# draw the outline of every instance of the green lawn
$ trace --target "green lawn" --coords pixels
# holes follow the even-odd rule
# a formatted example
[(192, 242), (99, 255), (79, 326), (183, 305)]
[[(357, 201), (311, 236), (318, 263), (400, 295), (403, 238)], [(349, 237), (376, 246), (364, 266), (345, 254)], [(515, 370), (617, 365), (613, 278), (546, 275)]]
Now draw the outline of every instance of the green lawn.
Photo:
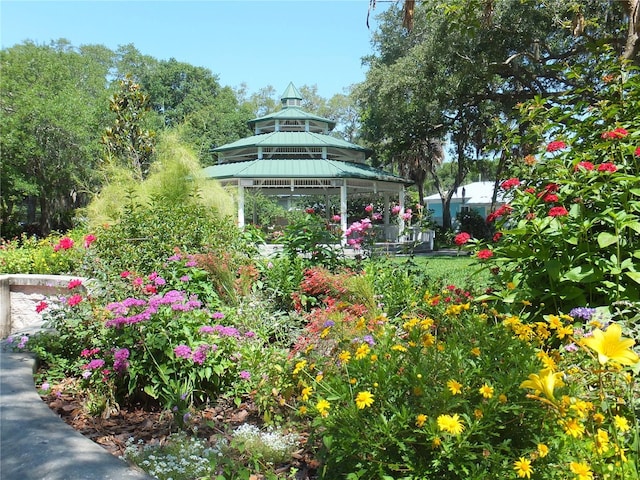
[[(442, 279), (444, 284), (451, 284), (462, 287), (473, 286), (484, 286), (488, 284), (489, 278), (489, 272), (486, 270), (479, 272), (479, 264), (475, 258), (467, 256), (429, 256), (419, 255), (413, 257), (413, 261), (418, 265), (426, 270), (430, 277), (434, 279)], [(398, 256), (393, 259), (399, 262), (407, 261), (409, 257)]]

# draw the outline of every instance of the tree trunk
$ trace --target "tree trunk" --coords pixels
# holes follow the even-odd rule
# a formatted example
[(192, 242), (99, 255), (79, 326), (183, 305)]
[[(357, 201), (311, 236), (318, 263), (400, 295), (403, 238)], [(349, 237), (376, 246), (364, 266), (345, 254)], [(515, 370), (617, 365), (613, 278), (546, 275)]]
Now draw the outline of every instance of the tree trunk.
[(622, 54), (622, 58), (632, 61), (636, 64), (640, 64), (640, 0), (628, 0), (624, 3), (629, 19), (626, 43)]

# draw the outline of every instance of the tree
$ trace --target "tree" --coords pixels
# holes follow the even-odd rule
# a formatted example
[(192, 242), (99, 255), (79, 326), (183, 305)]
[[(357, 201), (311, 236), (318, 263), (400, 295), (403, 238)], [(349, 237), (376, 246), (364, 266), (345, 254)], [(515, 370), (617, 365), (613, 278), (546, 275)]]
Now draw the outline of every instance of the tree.
[(120, 90), (109, 99), (109, 109), (116, 115), (111, 127), (106, 127), (102, 140), (107, 152), (108, 159), (122, 162), (126, 166), (130, 168), (135, 178), (140, 181), (148, 174), (154, 147), (154, 139), (155, 133), (145, 127), (145, 116), (150, 109), (149, 104), (149, 97), (128, 74), (124, 79), (119, 82)]
[[(581, 84), (568, 73), (567, 65), (590, 58), (592, 66), (598, 57), (596, 48), (608, 43), (622, 52), (626, 40), (628, 19), (623, 3), (589, 0), (578, 2), (552, 2), (509, 0), (498, 2), (483, 0), (449, 0), (445, 2), (407, 2), (402, 6), (393, 6), (381, 15), (380, 29), (372, 35), (376, 54), (366, 59), (370, 66), (367, 78), (358, 90), (358, 103), (363, 111), (362, 120), (364, 136), (380, 152), (380, 164), (399, 165), (409, 157), (406, 152), (417, 151), (421, 143), (435, 137), (452, 145), (456, 161), (461, 162), (456, 180), (462, 181), (469, 167), (465, 165), (485, 151), (490, 142), (488, 133), (493, 123), (513, 121), (515, 105), (539, 95), (553, 96), (567, 90), (581, 88)], [(447, 193), (459, 186), (455, 183), (440, 193), (445, 203)], [(593, 74), (582, 77), (579, 82), (597, 82)], [(414, 180), (422, 181), (419, 174)]]
[(0, 52), (2, 80), (0, 87), (0, 146), (2, 153), (2, 236), (18, 232), (18, 223), (24, 216), (21, 210), (25, 204), (29, 207), (28, 222), (38, 222), (38, 233), (46, 235), (53, 229), (65, 229), (71, 226), (74, 209), (86, 202), (86, 194), (96, 184), (95, 169), (99, 157), (95, 154), (99, 150), (98, 137), (101, 119), (99, 112), (106, 95), (104, 87), (107, 70), (105, 63), (97, 55), (83, 55), (65, 40), (60, 40), (47, 46), (28, 42)]

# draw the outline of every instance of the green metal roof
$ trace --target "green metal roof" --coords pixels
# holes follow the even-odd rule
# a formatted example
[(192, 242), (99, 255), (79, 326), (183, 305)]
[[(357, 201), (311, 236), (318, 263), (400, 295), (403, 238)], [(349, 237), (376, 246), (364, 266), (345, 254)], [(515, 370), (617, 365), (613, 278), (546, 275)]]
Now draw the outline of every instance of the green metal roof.
[(240, 148), (255, 147), (326, 147), (341, 148), (364, 152), (370, 154), (370, 150), (360, 146), (335, 137), (309, 132), (273, 132), (264, 134), (250, 136), (222, 146), (213, 149), (214, 152), (224, 152)]
[(292, 82), (290, 82), (287, 88), (281, 97), (281, 100), (290, 99), (295, 99), (302, 100), (302, 97), (300, 93), (297, 88), (296, 88)]
[(253, 129), (257, 122), (263, 122), (269, 120), (273, 120), (277, 119), (282, 120), (313, 120), (319, 122), (328, 124), (328, 129), (331, 130), (335, 127), (336, 123), (332, 120), (311, 114), (298, 107), (290, 106), (264, 116), (253, 119), (248, 122), (249, 127)]
[(255, 178), (288, 178), (329, 179), (334, 178), (339, 179), (350, 178), (383, 181), (408, 185), (413, 184), (410, 180), (364, 164), (331, 160), (288, 159), (284, 160), (256, 160), (223, 164), (206, 167), (203, 172), (205, 178), (225, 179), (234, 178), (244, 179)]

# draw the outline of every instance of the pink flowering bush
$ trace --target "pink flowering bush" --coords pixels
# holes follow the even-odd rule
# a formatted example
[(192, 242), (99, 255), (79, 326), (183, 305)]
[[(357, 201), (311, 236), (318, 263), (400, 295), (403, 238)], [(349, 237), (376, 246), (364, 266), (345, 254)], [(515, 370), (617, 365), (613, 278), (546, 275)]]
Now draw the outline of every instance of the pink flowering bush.
[(578, 306), (598, 307), (622, 301), (640, 301), (640, 192), (640, 160), (637, 153), (640, 136), (637, 120), (640, 116), (640, 79), (636, 72), (614, 63), (603, 64), (618, 71), (606, 71), (617, 80), (605, 82), (588, 95), (564, 98), (564, 104), (537, 99), (522, 106), (521, 113), (535, 134), (522, 139), (513, 131), (513, 142), (539, 146), (537, 151), (524, 158), (513, 158), (514, 167), (501, 185), (510, 198), (508, 203), (491, 213), (487, 219), (501, 235), (497, 242), (488, 243), (479, 254), (494, 274), (495, 284), (486, 299), (499, 300), (500, 308), (516, 313), (523, 311), (535, 314), (567, 311)]

